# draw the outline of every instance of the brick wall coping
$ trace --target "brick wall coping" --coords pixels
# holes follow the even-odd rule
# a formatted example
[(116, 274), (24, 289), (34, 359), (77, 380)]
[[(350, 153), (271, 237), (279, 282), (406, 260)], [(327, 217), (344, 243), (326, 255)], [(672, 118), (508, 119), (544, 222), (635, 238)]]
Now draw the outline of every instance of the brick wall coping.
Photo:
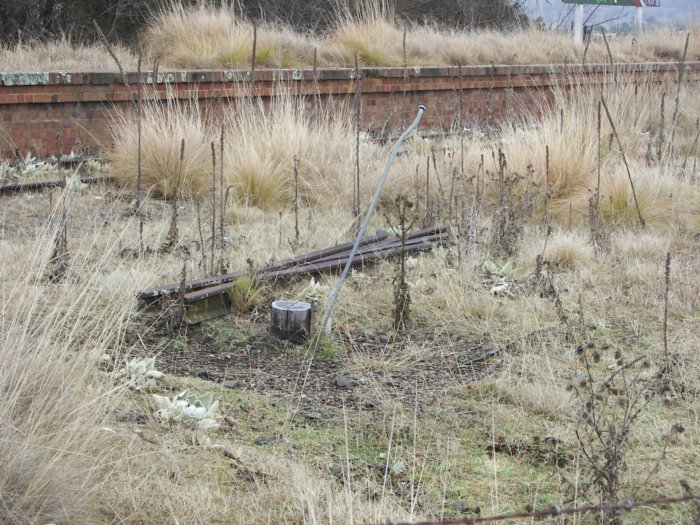
[[(499, 65), (420, 67), (365, 67), (360, 70), (362, 78), (387, 79), (451, 77), (498, 77), (545, 75), (597, 74), (611, 71), (611, 64), (588, 64), (584, 65), (566, 64), (534, 64), (530, 65)], [(315, 81), (354, 80), (356, 72), (353, 68), (316, 69), (307, 68), (303, 69), (257, 69), (252, 76), (250, 70), (184, 70), (162, 71), (157, 74), (156, 84), (225, 83), (257, 82), (292, 81)], [(119, 72), (64, 72), (58, 71), (36, 72), (9, 72), (0, 72), (0, 86), (11, 87), (15, 86), (96, 85), (116, 85), (125, 83)], [(663, 72), (677, 72), (678, 64), (674, 62), (615, 63), (616, 70), (627, 73)], [(138, 72), (125, 72), (127, 82), (134, 85), (140, 81)], [(153, 73), (141, 72), (142, 84), (153, 84)], [(686, 62), (686, 70), (700, 71), (700, 62)]]
[[(421, 124), (424, 128), (447, 129), (454, 125), (455, 114), (461, 114), (465, 122), (494, 123), (517, 114), (524, 108), (532, 108), (550, 97), (554, 86), (576, 89), (581, 84), (603, 84), (621, 79), (630, 82), (650, 78), (656, 81), (678, 78), (678, 64), (670, 62), (655, 63), (566, 65), (505, 65), (450, 67), (364, 68), (360, 70), (360, 84), (355, 69), (261, 69), (252, 73), (248, 70), (184, 70), (159, 72), (156, 79), (151, 72), (126, 72), (126, 82), (118, 72), (0, 72), (0, 153), (9, 156), (30, 151), (39, 156), (61, 152), (98, 150), (109, 146), (114, 116), (132, 110), (139, 83), (151, 86), (143, 92), (147, 101), (165, 100), (188, 103), (195, 100), (210, 115), (247, 97), (256, 96), (269, 100), (287, 89), (290, 94), (309, 96), (335, 104), (344, 104), (358, 94), (361, 98), (361, 116), (363, 128), (376, 131), (402, 128), (412, 121), (418, 104), (426, 104), (429, 109)], [(700, 61), (685, 63), (685, 81), (700, 82)]]

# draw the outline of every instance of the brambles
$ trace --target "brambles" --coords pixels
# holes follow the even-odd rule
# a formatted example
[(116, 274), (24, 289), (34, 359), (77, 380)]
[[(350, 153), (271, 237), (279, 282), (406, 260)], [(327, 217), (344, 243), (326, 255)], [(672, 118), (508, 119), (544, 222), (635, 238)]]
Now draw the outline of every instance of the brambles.
[(498, 195), (491, 226), (491, 244), (496, 254), (511, 258), (519, 249), (519, 245), (523, 235), (525, 223), (533, 208), (532, 195), (528, 186), (519, 196), (518, 188), (523, 179), (518, 173), (507, 174), (507, 163), (505, 155), (499, 149), (498, 156), (498, 162), (497, 187)]
[(394, 201), (395, 222), (387, 218), (391, 228), (400, 240), (400, 250), (397, 255), (396, 270), (394, 280), (394, 300), (393, 327), (395, 331), (404, 331), (410, 322), (410, 306), (411, 300), (409, 286), (406, 280), (406, 260), (408, 255), (405, 250), (407, 237), (417, 221), (413, 203), (403, 194), (399, 194)]
[[(576, 431), (576, 436), (586, 464), (587, 478), (576, 486), (578, 494), (596, 493), (601, 504), (614, 503), (622, 498), (622, 476), (627, 468), (627, 458), (631, 446), (631, 437), (647, 407), (654, 399), (658, 391), (658, 376), (651, 370), (651, 363), (646, 355), (628, 357), (621, 348), (607, 348), (599, 350), (593, 344), (584, 343), (576, 350), (584, 371), (571, 387), (579, 404), (579, 419)], [(621, 516), (618, 508), (603, 514), (605, 524), (621, 524)], [(601, 363), (608, 365), (608, 372), (601, 370)]]

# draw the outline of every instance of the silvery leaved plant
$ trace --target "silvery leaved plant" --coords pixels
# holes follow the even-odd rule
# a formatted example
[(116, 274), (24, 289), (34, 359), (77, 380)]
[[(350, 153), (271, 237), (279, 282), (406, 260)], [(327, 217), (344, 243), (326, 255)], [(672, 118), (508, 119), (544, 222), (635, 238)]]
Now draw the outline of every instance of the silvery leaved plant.
[(159, 408), (157, 415), (164, 421), (178, 421), (195, 423), (197, 429), (202, 430), (217, 429), (220, 425), (219, 421), (221, 416), (217, 414), (218, 402), (214, 400), (211, 393), (207, 393), (201, 396), (197, 396), (185, 390), (171, 399), (171, 398), (154, 394), (155, 400)]
[(163, 373), (155, 369), (155, 357), (148, 357), (146, 358), (135, 358), (128, 362), (121, 371), (122, 375), (126, 376), (126, 383), (128, 387), (138, 391), (149, 392), (153, 390), (157, 387), (157, 381), (164, 377)]

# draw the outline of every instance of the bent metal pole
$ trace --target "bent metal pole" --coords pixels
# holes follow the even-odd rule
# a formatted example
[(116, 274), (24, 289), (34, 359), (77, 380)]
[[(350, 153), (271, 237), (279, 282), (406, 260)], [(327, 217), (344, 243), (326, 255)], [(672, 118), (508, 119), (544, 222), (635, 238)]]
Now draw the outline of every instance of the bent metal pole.
[(378, 202), (384, 185), (388, 177), (389, 171), (398, 153), (398, 150), (403, 141), (416, 129), (426, 109), (425, 105), (421, 104), (418, 109), (418, 112), (413, 122), (403, 133), (399, 138), (393, 147), (381, 178), (373, 196), (366, 214), (342, 273), (338, 280), (335, 288), (329, 297), (322, 328), (326, 334), (330, 334), (332, 323), (332, 315), (334, 306), (343, 284), (353, 263), (353, 260), (359, 248), (360, 241), (364, 235), (366, 229), (373, 212)]

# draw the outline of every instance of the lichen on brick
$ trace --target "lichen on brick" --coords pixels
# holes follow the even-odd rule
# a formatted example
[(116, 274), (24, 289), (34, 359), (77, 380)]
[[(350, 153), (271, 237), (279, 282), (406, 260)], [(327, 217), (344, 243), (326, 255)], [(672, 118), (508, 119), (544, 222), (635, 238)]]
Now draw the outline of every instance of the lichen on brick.
[(16, 72), (8, 72), (0, 74), (3, 86), (20, 86), (43, 85), (49, 84), (49, 73), (47, 72), (32, 73)]

